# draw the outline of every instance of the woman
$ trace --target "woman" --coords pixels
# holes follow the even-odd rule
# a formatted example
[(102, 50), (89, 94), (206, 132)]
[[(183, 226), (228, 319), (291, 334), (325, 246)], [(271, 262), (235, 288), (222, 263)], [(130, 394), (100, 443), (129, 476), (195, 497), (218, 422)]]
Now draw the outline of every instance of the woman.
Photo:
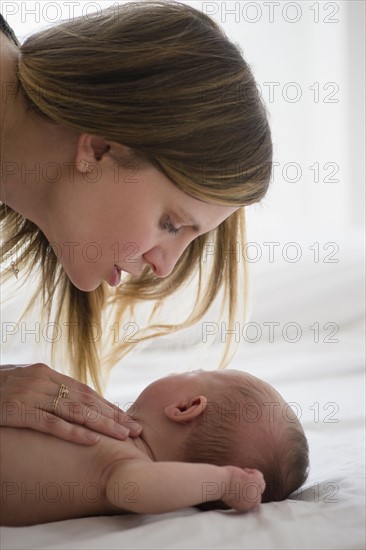
[[(4, 370), (1, 374), (2, 425), (26, 427), (51, 433), (59, 438), (91, 445), (99, 432), (122, 439), (134, 433), (124, 414), (85, 384), (90, 380), (100, 393), (102, 387), (101, 340), (93, 336), (95, 329), (105, 326), (105, 313), (109, 311), (108, 326), (131, 319), (139, 303), (149, 301), (152, 311), (146, 327), (139, 332), (139, 342), (193, 325), (205, 314), (221, 288), (230, 326), (234, 323), (246, 265), (230, 252), (245, 239), (244, 206), (260, 201), (267, 191), (271, 172), (272, 144), (267, 114), (251, 72), (238, 49), (213, 20), (193, 8), (175, 1), (145, 1), (110, 7), (98, 13), (66, 21), (32, 35), (21, 45), (2, 19), (1, 186), (4, 278), (25, 282), (28, 272), (40, 267), (39, 290), (28, 305), (27, 312), (40, 294), (49, 319), (53, 305), (59, 326), (74, 327), (73, 336), (66, 339), (66, 353), (72, 379), (42, 364)], [(198, 275), (196, 306), (188, 318), (177, 324), (151, 324), (161, 305)], [(135, 340), (122, 339), (104, 362), (108, 368), (132, 349)], [(88, 422), (92, 402), (101, 411), (97, 421)], [(230, 345), (230, 337), (221, 365), (225, 364)], [(52, 361), (60, 345), (52, 344)], [(22, 414), (22, 407), (41, 414)], [(207, 246), (214, 251), (208, 259)]]

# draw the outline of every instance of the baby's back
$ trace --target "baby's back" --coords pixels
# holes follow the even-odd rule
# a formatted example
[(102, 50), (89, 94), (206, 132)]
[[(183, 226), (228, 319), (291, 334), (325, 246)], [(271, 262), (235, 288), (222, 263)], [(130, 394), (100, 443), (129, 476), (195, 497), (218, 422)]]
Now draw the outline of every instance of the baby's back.
[(28, 525), (86, 516), (115, 514), (123, 512), (110, 503), (105, 496), (105, 488), (109, 467), (117, 461), (138, 452), (129, 439), (122, 442), (102, 435), (97, 444), (90, 447), (74, 444), (49, 435), (29, 429), (5, 428), (1, 427), (0, 432), (1, 447), (0, 453), (1, 499), (0, 524), (9, 526)]

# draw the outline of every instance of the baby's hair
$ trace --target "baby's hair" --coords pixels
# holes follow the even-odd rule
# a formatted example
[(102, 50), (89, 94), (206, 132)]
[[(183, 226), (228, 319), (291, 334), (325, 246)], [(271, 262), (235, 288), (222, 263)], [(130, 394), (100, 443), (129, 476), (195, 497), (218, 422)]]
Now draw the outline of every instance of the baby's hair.
[[(240, 379), (236, 377), (221, 391), (209, 392), (209, 401), (205, 413), (200, 416), (182, 447), (182, 456), (184, 461), (221, 465), (231, 465), (243, 468), (255, 468), (263, 473), (266, 485), (261, 502), (282, 501), (299, 489), (307, 479), (309, 467), (309, 449), (306, 437), (299, 421), (293, 411), (270, 386), (257, 380), (258, 384), (237, 381)], [(229, 508), (221, 501), (202, 503), (199, 508), (204, 510), (220, 508)]]

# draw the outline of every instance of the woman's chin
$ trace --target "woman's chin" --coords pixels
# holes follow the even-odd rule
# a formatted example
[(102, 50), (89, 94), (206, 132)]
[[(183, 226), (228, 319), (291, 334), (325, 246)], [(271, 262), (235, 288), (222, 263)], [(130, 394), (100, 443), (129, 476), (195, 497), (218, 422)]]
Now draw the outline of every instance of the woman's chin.
[(98, 278), (89, 278), (86, 276), (81, 274), (77, 274), (67, 273), (67, 275), (74, 286), (78, 289), (85, 292), (89, 292), (93, 291), (99, 287), (102, 281)]

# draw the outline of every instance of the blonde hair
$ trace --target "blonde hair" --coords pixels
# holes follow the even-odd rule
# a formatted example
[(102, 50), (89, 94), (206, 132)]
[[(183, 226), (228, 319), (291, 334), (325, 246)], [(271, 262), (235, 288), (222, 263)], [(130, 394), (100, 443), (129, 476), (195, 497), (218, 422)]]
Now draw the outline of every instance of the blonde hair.
[[(206, 394), (209, 400), (207, 411), (197, 419), (181, 448), (182, 460), (187, 462), (237, 466), (241, 468), (253, 468), (262, 471), (267, 486), (262, 496), (262, 502), (281, 501), (299, 489), (307, 479), (309, 470), (309, 449), (307, 440), (302, 427), (294, 412), (269, 385), (261, 381), (241, 381), (237, 376), (221, 386), (219, 391), (209, 388)], [(204, 510), (228, 507), (220, 501), (206, 502), (198, 507)]]
[[(258, 91), (254, 77), (238, 46), (231, 42), (220, 27), (208, 16), (183, 3), (165, 0), (136, 2), (110, 7), (90, 15), (63, 22), (29, 36), (19, 48), (17, 92), (28, 109), (49, 121), (81, 133), (90, 133), (127, 146), (148, 159), (180, 189), (194, 198), (220, 205), (243, 207), (260, 201), (267, 192), (272, 168), (272, 144), (266, 109)], [(9, 260), (17, 249), (21, 250), (18, 263), (25, 269), (41, 268), (40, 284), (25, 313), (35, 304), (38, 295), (42, 296), (44, 313), (50, 317), (52, 303), (56, 308), (56, 323), (64, 319), (78, 328), (74, 339), (68, 339), (66, 352), (72, 375), (85, 383), (90, 377), (96, 388), (101, 391), (100, 363), (101, 346), (93, 337), (93, 327), (101, 325), (103, 311), (110, 305), (117, 322), (133, 317), (136, 306), (143, 301), (149, 301), (153, 307), (147, 326), (139, 333), (139, 342), (191, 327), (202, 318), (214, 301), (219, 291), (223, 291), (221, 314), (227, 305), (228, 330), (236, 320), (238, 297), (247, 294), (246, 264), (227, 252), (237, 243), (245, 244), (245, 208), (239, 208), (213, 231), (192, 241), (180, 258), (171, 274), (164, 279), (156, 277), (147, 267), (139, 278), (127, 277), (118, 288), (111, 290), (104, 282), (93, 292), (80, 291), (70, 282), (45, 236), (37, 226), (8, 207), (1, 205), (0, 214), (4, 238), (1, 261)], [(177, 324), (152, 324), (166, 298), (191, 281), (198, 275), (196, 305), (188, 318)], [(135, 343), (121, 342), (105, 361), (108, 368), (132, 349)], [(203, 255), (208, 242), (215, 244), (215, 253), (211, 262), (202, 262)], [(233, 341), (230, 332), (220, 367), (226, 366)], [(52, 345), (52, 363), (60, 346), (55, 341)], [(4, 276), (12, 277), (9, 269)]]

